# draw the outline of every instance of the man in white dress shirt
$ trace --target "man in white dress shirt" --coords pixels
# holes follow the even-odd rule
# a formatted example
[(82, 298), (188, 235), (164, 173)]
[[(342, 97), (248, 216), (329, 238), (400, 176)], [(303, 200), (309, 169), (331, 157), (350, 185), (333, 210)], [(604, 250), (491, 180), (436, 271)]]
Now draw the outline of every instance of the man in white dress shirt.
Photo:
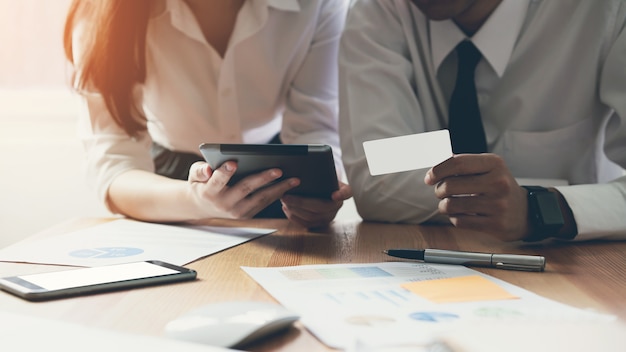
[[(626, 1), (460, 0), (359, 0), (351, 8), (341, 42), (339, 59), (340, 85), (340, 130), (343, 159), (359, 213), (365, 220), (416, 223), (431, 221), (449, 221), (457, 227), (479, 230), (508, 241), (522, 240), (534, 241), (552, 238), (583, 240), (597, 238), (626, 239), (626, 30)], [(455, 85), (457, 57), (454, 47), (465, 39), (473, 42), (482, 56), (475, 70), (476, 93), (487, 145), (486, 153), (457, 155), (433, 168), (371, 177), (361, 144), (365, 141), (448, 128), (448, 107)], [(394, 158), (407, 158), (424, 151), (414, 150)]]

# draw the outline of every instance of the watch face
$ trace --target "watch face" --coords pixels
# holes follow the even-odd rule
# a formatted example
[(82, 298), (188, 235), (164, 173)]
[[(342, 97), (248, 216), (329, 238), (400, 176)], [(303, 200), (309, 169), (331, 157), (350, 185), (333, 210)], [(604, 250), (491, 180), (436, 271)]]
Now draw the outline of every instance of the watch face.
[(560, 227), (564, 225), (564, 221), (556, 194), (549, 192), (539, 192), (535, 193), (536, 200), (537, 202), (537, 206), (542, 224), (544, 226), (551, 227), (556, 227), (557, 232)]
[(531, 235), (523, 240), (527, 242), (534, 242), (544, 240), (557, 234), (565, 223), (561, 210), (557, 194), (543, 187), (535, 186), (521, 186), (528, 190), (528, 214), (531, 221), (532, 231)]

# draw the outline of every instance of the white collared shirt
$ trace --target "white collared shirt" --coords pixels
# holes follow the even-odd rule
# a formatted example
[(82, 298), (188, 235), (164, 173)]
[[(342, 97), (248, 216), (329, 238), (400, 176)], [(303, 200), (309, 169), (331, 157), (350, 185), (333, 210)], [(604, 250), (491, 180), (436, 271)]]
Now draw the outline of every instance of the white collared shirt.
[[(502, 156), (513, 176), (519, 179), (565, 179), (570, 185), (556, 186), (570, 205), (578, 227), (577, 240), (596, 238), (626, 238), (626, 72), (626, 2), (618, 0), (574, 1), (504, 0), (472, 39), (484, 56), (476, 71), (477, 92), (489, 151)], [(450, 23), (431, 22), (408, 0), (357, 1), (350, 11), (341, 42), (339, 61), (340, 130), (343, 159), (358, 211), (364, 220), (418, 223), (431, 220), (443, 220), (437, 210), (438, 201), (432, 188), (423, 182), (426, 169), (379, 176), (370, 176), (362, 145), (366, 141), (447, 128), (448, 104), (456, 74), (456, 55), (448, 55), (464, 36), (461, 31), (449, 27)], [(392, 158), (409, 158), (421, 150), (409, 150)]]
[[(477, 32), (469, 39), (452, 20), (436, 21), (429, 21), (431, 53), (436, 74), (446, 101), (449, 103), (454, 88), (457, 71), (457, 60), (455, 50), (456, 46), (463, 40), (470, 40), (481, 52), (482, 57), (476, 67), (475, 76), (475, 82), (479, 107), (484, 107), (489, 99), (494, 88), (505, 70), (522, 27), (530, 0), (503, 0)], [(483, 122), (487, 135), (493, 135), (493, 124), (485, 118)]]
[(498, 77), (502, 76), (511, 56), (515, 44), (519, 36), (529, 4), (529, 0), (503, 0), (477, 32), (469, 39), (452, 20), (436, 21), (429, 21), (430, 35), (430, 43), (435, 71), (440, 72), (442, 63), (461, 41), (468, 39), (479, 49), (483, 57), (483, 63), (477, 69), (477, 79), (489, 72), (486, 66), (488, 65)]
[(140, 103), (148, 122), (148, 132), (131, 139), (116, 125), (98, 94), (85, 94), (86, 109), (80, 118), (79, 133), (86, 149), (87, 161), (86, 165), (87, 177), (95, 185), (100, 199), (104, 199), (109, 186), (116, 176), (130, 169), (155, 171), (149, 149), (153, 141), (171, 150), (199, 154), (198, 147), (201, 143), (266, 143), (279, 132), (284, 144), (322, 143), (332, 146), (338, 172), (342, 173), (337, 127), (337, 72), (336, 63), (339, 38), (344, 25), (347, 0), (250, 0), (245, 2), (239, 13), (226, 51), (223, 58), (207, 43), (193, 14), (183, 0), (165, 0), (149, 21), (146, 43), (146, 61), (147, 75), (145, 84), (135, 89), (136, 102)]

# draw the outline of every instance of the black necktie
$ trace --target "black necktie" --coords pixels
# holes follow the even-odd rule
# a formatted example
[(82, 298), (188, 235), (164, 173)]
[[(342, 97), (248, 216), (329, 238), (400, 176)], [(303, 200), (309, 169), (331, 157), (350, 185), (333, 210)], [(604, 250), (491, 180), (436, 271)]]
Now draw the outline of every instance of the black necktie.
[(466, 40), (460, 43), (456, 48), (458, 59), (458, 67), (456, 83), (450, 102), (449, 109), (449, 130), (451, 137), (452, 149), (455, 154), (468, 153), (482, 153), (487, 152), (486, 140), (478, 105), (474, 76), (476, 66), (480, 60), (481, 54), (471, 41)]

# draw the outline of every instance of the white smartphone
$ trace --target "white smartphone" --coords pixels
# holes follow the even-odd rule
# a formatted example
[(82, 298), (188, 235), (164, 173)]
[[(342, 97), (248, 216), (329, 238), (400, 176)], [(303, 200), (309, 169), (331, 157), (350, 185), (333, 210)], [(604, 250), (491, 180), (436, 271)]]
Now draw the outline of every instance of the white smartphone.
[(50, 272), (0, 278), (0, 289), (8, 292), (30, 301), (38, 301), (117, 290), (127, 289), (144, 286), (191, 280), (195, 279), (198, 274), (194, 270), (159, 261), (152, 260), (150, 261), (136, 262), (95, 267), (72, 269)]

